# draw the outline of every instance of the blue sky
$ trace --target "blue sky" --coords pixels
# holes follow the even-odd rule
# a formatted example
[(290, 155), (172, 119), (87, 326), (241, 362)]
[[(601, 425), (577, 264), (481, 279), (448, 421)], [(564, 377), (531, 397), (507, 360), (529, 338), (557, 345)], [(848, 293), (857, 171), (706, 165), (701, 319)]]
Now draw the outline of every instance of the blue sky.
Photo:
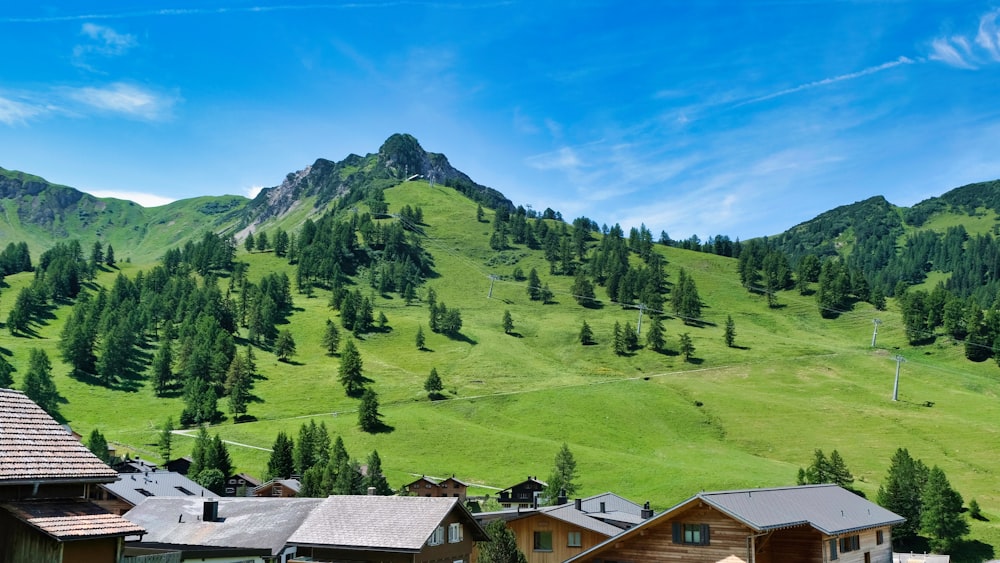
[(833, 207), (881, 194), (897, 205), (908, 205), (966, 183), (1000, 178), (1000, 3), (926, 1), (566, 2), (485, 1), (281, 2), (226, 0), (148, 2), (44, 1), (3, 7), (0, 25), (0, 164), (89, 192), (132, 199), (146, 205), (206, 194), (250, 194), (321, 158), (339, 160), (351, 153), (373, 153), (392, 132), (412, 133), (428, 151), (445, 153), (456, 167), (522, 205), (560, 210), (568, 220), (583, 214), (601, 223), (648, 227), (676, 238), (722, 234), (741, 239), (778, 233)]

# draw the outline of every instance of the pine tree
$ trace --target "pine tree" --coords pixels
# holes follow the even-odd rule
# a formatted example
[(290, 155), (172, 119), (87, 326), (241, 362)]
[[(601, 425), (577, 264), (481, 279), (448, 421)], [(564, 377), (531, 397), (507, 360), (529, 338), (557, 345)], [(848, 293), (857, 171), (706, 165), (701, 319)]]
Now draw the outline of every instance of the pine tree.
[(443, 389), (443, 384), (436, 369), (432, 367), (429, 375), (425, 382), (424, 388), (428, 393), (428, 397), (432, 399), (432, 400), (440, 397)]
[(275, 346), (275, 353), (279, 360), (280, 361), (287, 361), (290, 357), (296, 353), (296, 344), (290, 331), (286, 329), (281, 331), (278, 336)]
[(344, 387), (347, 395), (351, 397), (361, 396), (367, 379), (363, 375), (363, 364), (360, 354), (355, 345), (353, 339), (346, 340), (341, 353), (341, 360), (339, 368), (339, 375), (340, 381)]
[(563, 443), (555, 458), (553, 470), (549, 477), (548, 482), (543, 494), (548, 504), (554, 504), (559, 496), (570, 498), (575, 494), (579, 487), (575, 480), (577, 476), (575, 459), (567, 444)]
[(425, 349), (425, 337), (421, 326), (419, 326), (415, 337), (415, 344), (417, 349), (421, 351)]
[(158, 449), (164, 463), (170, 461), (172, 450), (172, 438), (174, 429), (174, 423), (172, 417), (168, 417), (164, 424), (164, 425), (160, 432), (158, 440)]
[(725, 326), (724, 338), (726, 346), (731, 348), (735, 346), (735, 339), (736, 333), (735, 324), (731, 316), (732, 315), (727, 315), (727, 318)]
[(106, 250), (105, 255), (105, 264), (109, 267), (115, 267), (116, 261), (114, 250), (111, 244), (109, 243)]
[(529, 273), (527, 283), (527, 292), (530, 299), (536, 301), (541, 299), (541, 281), (535, 268), (532, 268)]
[(362, 486), (366, 491), (372, 487), (376, 495), (388, 496), (394, 494), (387, 480), (382, 471), (380, 458), (376, 449), (372, 451), (367, 461), (367, 472), (364, 477)]
[(638, 348), (638, 335), (636, 331), (633, 327), (630, 322), (626, 322), (622, 331), (623, 338), (626, 350), (630, 352)]
[(13, 388), (14, 380), (12, 375), (15, 370), (14, 366), (2, 355), (0, 355), (0, 389), (5, 388)]
[(191, 457), (191, 463), (188, 471), (188, 475), (196, 476), (202, 471), (210, 468), (207, 464), (207, 460), (211, 446), (211, 439), (205, 426), (201, 426), (192, 448)]
[(379, 406), (378, 397), (376, 393), (373, 389), (369, 388), (364, 391), (359, 409), (358, 425), (364, 432), (374, 433), (380, 430), (382, 426), (381, 415), (378, 410)]
[(591, 328), (585, 319), (582, 323), (578, 338), (581, 344), (585, 346), (595, 344), (593, 332)]
[(266, 478), (288, 478), (295, 472), (294, 463), (294, 441), (284, 432), (280, 430), (272, 447), (272, 451), (268, 461)]
[(57, 414), (59, 397), (52, 376), (52, 367), (47, 354), (43, 349), (32, 348), (29, 354), (29, 367), (22, 382), (22, 391), (34, 402), (49, 414), (55, 417)]
[(509, 529), (503, 519), (499, 518), (490, 521), (484, 528), (492, 541), (479, 543), (479, 563), (528, 563), (524, 553), (518, 548), (516, 536), (513, 531)]
[(340, 335), (335, 323), (328, 319), (327, 320), (322, 342), (328, 356), (336, 356), (340, 342)]
[(246, 362), (246, 358), (238, 354), (234, 356), (227, 372), (226, 386), (229, 396), (229, 411), (233, 416), (234, 423), (238, 421), (240, 417), (246, 414), (251, 395), (252, 375)]
[(655, 352), (661, 352), (665, 349), (666, 343), (664, 333), (664, 329), (662, 321), (658, 315), (651, 315), (646, 335), (646, 342), (648, 347)]
[(613, 327), (613, 346), (615, 354), (620, 356), (624, 356), (628, 354), (628, 349), (624, 334), (618, 321), (616, 321)]
[(893, 531), (895, 538), (903, 540), (915, 537), (920, 526), (922, 507), (922, 492), (928, 477), (927, 468), (921, 461), (912, 459), (905, 448), (899, 448), (893, 456), (886, 478), (878, 490), (877, 499), (878, 504), (905, 518), (905, 522), (896, 526)]
[(684, 358), (685, 361), (689, 361), (694, 357), (695, 349), (694, 345), (689, 333), (685, 332), (680, 334), (679, 339), (679, 344), (680, 352)]
[(105, 437), (96, 427), (90, 434), (87, 441), (87, 448), (96, 456), (106, 464), (111, 464), (111, 457), (108, 450), (108, 443)]
[(174, 375), (171, 368), (172, 360), (172, 348), (170, 339), (163, 339), (159, 348), (154, 356), (152, 366), (152, 384), (154, 391), (157, 396), (162, 396), (167, 390), (174, 380)]
[(232, 476), (233, 466), (232, 460), (227, 447), (218, 434), (215, 434), (210, 443), (206, 452), (206, 469), (214, 469), (220, 471), (224, 477)]
[(252, 253), (256, 247), (255, 240), (253, 233), (249, 232), (246, 237), (244, 241), (244, 248), (248, 253)]
[(952, 488), (943, 471), (938, 466), (934, 466), (929, 472), (921, 497), (922, 507), (920, 519), (920, 530), (930, 536), (932, 549), (937, 553), (948, 553), (960, 539), (969, 532), (969, 525), (962, 513), (963, 498), (960, 494)]
[(853, 490), (852, 486), (855, 479), (847, 467), (845, 462), (836, 449), (830, 453), (829, 463), (829, 467), (831, 482), (839, 486), (848, 490)]
[(502, 326), (504, 330), (505, 334), (511, 334), (514, 329), (514, 324), (509, 310), (505, 310), (503, 315), (502, 322)]
[(319, 461), (316, 451), (316, 436), (318, 428), (313, 419), (307, 424), (303, 423), (300, 427), (298, 439), (295, 444), (294, 455), (294, 460), (295, 472), (302, 475), (312, 467)]
[(552, 291), (549, 287), (547, 282), (543, 284), (543, 285), (539, 293), (539, 297), (543, 304), (547, 304), (551, 303), (554, 297), (554, 293)]

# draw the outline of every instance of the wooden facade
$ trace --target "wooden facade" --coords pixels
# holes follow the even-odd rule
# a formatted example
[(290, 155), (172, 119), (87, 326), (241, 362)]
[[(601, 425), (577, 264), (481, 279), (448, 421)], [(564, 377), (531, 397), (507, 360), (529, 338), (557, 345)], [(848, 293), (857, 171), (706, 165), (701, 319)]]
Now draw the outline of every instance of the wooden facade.
[(457, 479), (453, 476), (440, 481), (422, 475), (420, 478), (402, 487), (402, 492), (412, 496), (437, 497), (451, 497), (458, 498), (464, 502), (467, 497), (467, 484)]
[(529, 477), (528, 479), (522, 482), (503, 490), (498, 493), (498, 500), (503, 508), (526, 508), (536, 506), (538, 497), (547, 484), (533, 477)]
[[(578, 557), (573, 557), (571, 563), (815, 563), (892, 563), (891, 525), (900, 520), (890, 518), (880, 522), (874, 521), (857, 528), (843, 527), (840, 532), (825, 533), (814, 523), (793, 517), (780, 524), (781, 504), (751, 513), (759, 516), (767, 511), (766, 518), (775, 523), (757, 528), (752, 522), (723, 511), (709, 501), (695, 497), (643, 525), (624, 532)], [(872, 513), (883, 508), (873, 505)]]
[[(525, 555), (528, 563), (560, 563), (608, 539), (609, 536), (539, 513), (533, 516), (510, 521), (505, 525), (514, 532), (518, 547)], [(545, 549), (535, 545), (535, 533), (548, 534), (551, 539), (551, 549)], [(574, 534), (573, 541), (572, 542), (569, 534)]]

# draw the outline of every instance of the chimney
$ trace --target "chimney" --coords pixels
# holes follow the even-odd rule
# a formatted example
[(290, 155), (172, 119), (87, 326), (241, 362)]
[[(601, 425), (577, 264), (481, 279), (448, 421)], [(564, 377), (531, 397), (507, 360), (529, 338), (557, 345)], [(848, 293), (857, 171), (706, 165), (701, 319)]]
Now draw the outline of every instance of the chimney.
[(568, 503), (568, 498), (567, 498), (565, 489), (560, 489), (559, 494), (556, 500), (556, 504), (560, 506)]
[(375, 496), (376, 492), (376, 488), (373, 486), (369, 486), (367, 489), (367, 495), (370, 496)]
[(578, 498), (577, 497), (574, 501), (575, 510), (582, 511), (582, 499)]
[(218, 520), (218, 500), (206, 500), (203, 504), (203, 511), (202, 520), (205, 522), (214, 522)]
[(653, 510), (650, 507), (649, 501), (646, 501), (644, 504), (640, 514), (642, 519), (647, 519), (651, 518), (654, 514)]
[(599, 512), (601, 513), (605, 513), (606, 511), (606, 503), (602, 501), (602, 502), (599, 503), (599, 508), (600, 508)]

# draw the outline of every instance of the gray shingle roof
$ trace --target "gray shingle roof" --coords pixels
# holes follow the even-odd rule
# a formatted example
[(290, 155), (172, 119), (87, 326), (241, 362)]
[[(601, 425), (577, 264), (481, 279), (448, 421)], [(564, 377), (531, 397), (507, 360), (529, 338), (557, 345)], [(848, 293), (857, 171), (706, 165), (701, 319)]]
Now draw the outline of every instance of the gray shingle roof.
[(215, 498), (216, 494), (182, 475), (174, 472), (158, 471), (154, 472), (122, 474), (121, 481), (100, 485), (121, 499), (135, 506), (140, 504), (149, 497), (196, 497)]
[(19, 520), (60, 541), (105, 537), (123, 537), (127, 535), (143, 533), (143, 528), (117, 515), (112, 514), (97, 505), (81, 499), (46, 499), (11, 502), (0, 505), (4, 509), (13, 514)]
[(565, 505), (541, 508), (539, 511), (552, 517), (577, 526), (608, 536), (613, 536), (623, 532), (621, 528), (608, 524), (581, 511), (576, 509), (574, 505), (571, 503)]
[(835, 535), (857, 530), (904, 522), (902, 517), (836, 485), (814, 485), (810, 486), (702, 493), (697, 497), (721, 511), (757, 530), (762, 531), (803, 524), (807, 524), (828, 535)]
[(126, 519), (144, 527), (148, 533), (142, 539), (143, 543), (236, 548), (268, 549), (271, 555), (277, 555), (283, 548), (287, 540), (313, 510), (322, 503), (324, 499), (304, 498), (255, 498), (243, 497), (218, 499), (218, 522), (205, 522), (201, 520), (205, 499), (185, 498), (151, 497), (125, 514)]
[(463, 519), (471, 528), (466, 532), (477, 540), (486, 538), (485, 534), (455, 497), (418, 497), (341, 495), (328, 497), (313, 511), (299, 528), (289, 539), (289, 544), (316, 546), (333, 546), (348, 549), (375, 549), (387, 551), (419, 552), (432, 533), (452, 511), (459, 511)]
[(0, 389), (0, 485), (24, 482), (109, 482), (117, 479), (119, 474), (94, 455), (42, 409), (21, 392), (8, 389)]
[(622, 512), (633, 514), (638, 517), (641, 517), (642, 506), (611, 492), (604, 493), (581, 499), (581, 507), (584, 512), (591, 513), (601, 512), (601, 503), (604, 503), (604, 512)]

